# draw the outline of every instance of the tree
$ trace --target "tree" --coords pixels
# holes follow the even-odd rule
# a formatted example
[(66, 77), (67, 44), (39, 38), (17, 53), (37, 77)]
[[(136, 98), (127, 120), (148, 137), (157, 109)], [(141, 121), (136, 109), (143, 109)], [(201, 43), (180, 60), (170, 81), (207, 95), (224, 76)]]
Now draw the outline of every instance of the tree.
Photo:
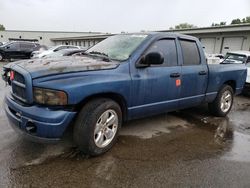
[[(175, 26), (174, 29), (189, 29), (193, 28), (197, 28), (197, 26), (190, 24), (186, 23), (182, 23), (180, 24)], [(172, 30), (173, 28), (174, 27), (170, 27), (170, 30)]]
[(238, 17), (237, 19), (233, 19), (231, 23), (232, 24), (241, 24), (242, 23), (240, 19)]
[(226, 25), (226, 22), (220, 22), (220, 24), (221, 26)]
[(5, 29), (4, 25), (0, 24), (0, 31), (4, 31)]
[(246, 17), (246, 22), (249, 23), (250, 23), (250, 16)]
[(243, 18), (241, 22), (244, 23), (250, 23), (250, 16), (249, 16), (245, 18)]
[(231, 23), (232, 24), (241, 24), (250, 23), (250, 16), (248, 16), (242, 19), (236, 18), (238, 19), (233, 19)]

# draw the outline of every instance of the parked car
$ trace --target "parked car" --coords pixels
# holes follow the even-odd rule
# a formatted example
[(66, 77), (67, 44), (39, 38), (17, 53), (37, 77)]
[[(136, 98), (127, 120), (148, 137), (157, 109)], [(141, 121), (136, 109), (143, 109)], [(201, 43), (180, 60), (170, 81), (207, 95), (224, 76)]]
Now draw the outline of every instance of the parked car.
[(229, 64), (246, 64), (247, 68), (247, 75), (245, 87), (246, 90), (250, 90), (250, 51), (234, 51), (232, 52), (228, 52), (225, 57), (225, 60), (221, 63), (226, 64), (224, 63)]
[(68, 45), (58, 45), (60, 46), (51, 47), (50, 49), (40, 52), (36, 52), (38, 51), (33, 52), (31, 56), (33, 58), (42, 58), (55, 52), (57, 52), (64, 49), (80, 49), (82, 48), (78, 46)]
[(44, 56), (44, 58), (60, 57), (63, 56), (70, 56), (76, 54), (85, 52), (87, 49), (88, 48), (83, 49), (85, 48), (80, 49), (68, 48), (70, 49), (65, 49), (54, 52), (50, 54)]
[(7, 60), (14, 59), (26, 59), (30, 58), (31, 54), (34, 50), (36, 50), (40, 48), (40, 45), (37, 43), (22, 41), (13, 41), (15, 42), (10, 42), (5, 44), (1, 46), (0, 47), (0, 61), (4, 59), (9, 59)]
[(73, 56), (56, 58), (27, 60), (11, 67), (11, 83), (12, 91), (5, 96), (5, 111), (12, 127), (19, 132), (34, 140), (57, 140), (61, 138), (67, 127), (74, 126), (73, 133), (74, 141), (82, 152), (92, 156), (99, 155), (107, 151), (114, 145), (123, 122), (126, 121), (199, 105), (203, 103), (208, 103), (209, 109), (214, 116), (226, 116), (230, 111), (233, 104), (234, 95), (241, 93), (246, 79), (246, 66), (231, 64), (208, 65), (201, 44), (198, 39), (190, 36), (168, 33), (141, 33), (137, 34), (125, 34), (112, 36), (102, 41), (89, 49), (81, 56)]

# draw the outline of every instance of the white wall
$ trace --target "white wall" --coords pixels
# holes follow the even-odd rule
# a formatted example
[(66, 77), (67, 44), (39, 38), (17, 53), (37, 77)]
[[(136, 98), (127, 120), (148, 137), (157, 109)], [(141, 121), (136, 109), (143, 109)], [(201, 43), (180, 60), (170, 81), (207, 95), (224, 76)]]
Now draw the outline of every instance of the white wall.
[(80, 32), (60, 32), (42, 31), (12, 31), (8, 30), (10, 31), (0, 31), (0, 42), (8, 42), (9, 40), (9, 38), (14, 38), (19, 39), (21, 36), (21, 39), (37, 39), (39, 44), (48, 46), (52, 46), (55, 45), (53, 41), (49, 40), (52, 38), (72, 37), (76, 37), (89, 35), (93, 35), (96, 33)]
[[(221, 33), (202, 34), (192, 34), (192, 36), (194, 36), (200, 39), (202, 43), (203, 40), (201, 39), (211, 38), (215, 38), (215, 45), (214, 43), (215, 48), (214, 49), (214, 53), (218, 53), (216, 54), (222, 53), (226, 53), (227, 50), (223, 48), (228, 45), (224, 43), (230, 43), (232, 44), (228, 47), (232, 48), (231, 50), (245, 50), (250, 51), (250, 31), (248, 32), (239, 32)], [(238, 41), (242, 43), (242, 45), (237, 45)], [(231, 41), (227, 41), (230, 40), (231, 38)], [(243, 43), (242, 41), (243, 39)], [(228, 50), (230, 51), (230, 49)], [(235, 49), (236, 48), (238, 49)]]

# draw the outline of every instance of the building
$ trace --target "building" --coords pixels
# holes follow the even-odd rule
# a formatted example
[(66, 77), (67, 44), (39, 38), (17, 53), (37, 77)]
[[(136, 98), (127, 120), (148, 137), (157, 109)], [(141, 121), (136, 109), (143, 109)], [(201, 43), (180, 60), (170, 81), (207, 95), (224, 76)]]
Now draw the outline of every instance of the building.
[[(250, 51), (250, 24), (238, 24), (236, 25), (231, 25), (214, 27), (198, 28), (191, 29), (173, 30), (173, 32), (178, 32), (180, 33), (194, 36), (200, 39), (204, 47), (205, 52), (209, 54), (219, 53), (224, 54), (229, 51), (241, 50), (245, 50)], [(167, 33), (170, 30), (166, 30)]]
[[(211, 54), (217, 53), (218, 54), (224, 54), (228, 51), (241, 50), (250, 50), (250, 24), (240, 24), (236, 25), (231, 25), (223, 26), (209, 27), (189, 29), (173, 30), (162, 30), (158, 32), (173, 32), (190, 35), (194, 36), (200, 39), (204, 47), (205, 52)], [(51, 40), (56, 44), (67, 44), (65, 43), (78, 45), (80, 44), (87, 47), (91, 46), (112, 35), (113, 34), (98, 34), (100, 35), (88, 36), (72, 37), (52, 38)]]
[(87, 36), (71, 37), (70, 37), (52, 38), (51, 41), (56, 45), (66, 44), (75, 45), (86, 47), (90, 47), (105, 39), (110, 36), (115, 35), (113, 34), (97, 34), (95, 35)]
[(0, 42), (19, 41), (26, 41), (37, 42), (41, 44), (42, 45), (51, 46), (55, 45), (54, 41), (50, 39), (53, 39), (51, 38), (64, 37), (70, 37), (87, 36), (85, 35), (90, 36), (100, 34), (99, 32), (70, 32), (50, 31), (26, 31), (10, 30), (6, 30), (4, 31), (0, 31)]
[[(224, 54), (228, 51), (241, 50), (250, 50), (250, 24), (239, 24), (235, 25), (231, 25), (211, 27), (197, 28), (190, 29), (172, 30), (162, 30), (158, 32), (176, 32), (180, 33), (194, 36), (200, 39), (204, 47), (205, 52), (211, 54)], [(36, 31), (12, 31), (0, 31), (0, 42), (4, 42), (14, 40), (26, 40), (38, 42), (45, 45), (50, 46), (54, 45), (67, 44), (89, 47), (114, 34), (105, 34), (98, 32), (70, 32)]]

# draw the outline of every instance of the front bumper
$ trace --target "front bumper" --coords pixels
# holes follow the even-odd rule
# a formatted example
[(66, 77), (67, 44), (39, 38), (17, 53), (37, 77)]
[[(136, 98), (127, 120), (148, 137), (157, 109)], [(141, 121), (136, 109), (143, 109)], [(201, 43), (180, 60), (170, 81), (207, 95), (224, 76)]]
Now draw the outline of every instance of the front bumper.
[[(16, 131), (22, 134), (29, 139), (40, 142), (53, 141), (59, 140), (68, 126), (72, 121), (76, 114), (76, 112), (73, 112), (61, 110), (52, 110), (45, 107), (33, 106), (23, 106), (15, 102), (15, 101), (10, 94), (5, 96), (5, 111), (10, 124)], [(30, 124), (35, 125), (36, 128), (35, 131), (30, 132), (27, 128)]]

